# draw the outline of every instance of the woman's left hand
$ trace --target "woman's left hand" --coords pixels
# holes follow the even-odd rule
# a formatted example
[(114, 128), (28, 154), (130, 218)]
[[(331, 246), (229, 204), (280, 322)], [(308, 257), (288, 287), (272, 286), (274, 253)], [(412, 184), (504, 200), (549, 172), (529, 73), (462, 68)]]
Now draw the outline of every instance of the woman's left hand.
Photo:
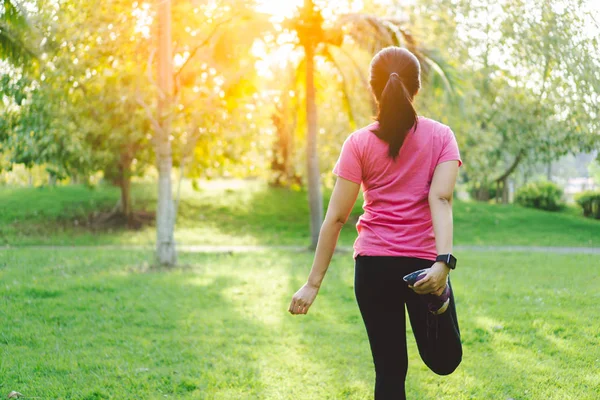
[(447, 284), (447, 279), (450, 269), (444, 262), (436, 262), (429, 270), (426, 277), (417, 282), (414, 286), (413, 289), (416, 293), (421, 295), (430, 294), (441, 295), (443, 292)]

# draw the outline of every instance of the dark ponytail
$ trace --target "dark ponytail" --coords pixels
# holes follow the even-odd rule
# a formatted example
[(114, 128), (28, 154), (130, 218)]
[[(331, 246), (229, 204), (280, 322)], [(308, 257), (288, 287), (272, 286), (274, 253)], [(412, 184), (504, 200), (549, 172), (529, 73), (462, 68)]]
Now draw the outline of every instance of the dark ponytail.
[(379, 103), (379, 112), (377, 119), (379, 122), (379, 129), (378, 136), (383, 140), (389, 144), (389, 157), (396, 159), (407, 135), (412, 128), (417, 126), (417, 114), (412, 103), (412, 97), (408, 92), (405, 86), (397, 73), (392, 73), (382, 93)]
[(397, 47), (390, 47), (381, 51), (376, 55), (371, 64), (371, 87), (378, 104), (378, 111), (377, 120), (380, 124), (376, 135), (389, 144), (389, 156), (394, 159), (398, 156), (401, 148), (409, 132), (416, 127), (418, 120), (417, 113), (412, 102), (414, 96), (420, 88), (420, 65), (415, 56), (407, 50)]

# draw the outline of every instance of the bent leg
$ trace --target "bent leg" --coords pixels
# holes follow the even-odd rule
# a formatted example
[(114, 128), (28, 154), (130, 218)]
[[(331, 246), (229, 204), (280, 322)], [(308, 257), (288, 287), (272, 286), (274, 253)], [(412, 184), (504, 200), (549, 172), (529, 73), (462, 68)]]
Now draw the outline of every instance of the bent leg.
[[(462, 359), (462, 347), (453, 291), (451, 293), (449, 307), (445, 312), (439, 315), (434, 315), (428, 311), (427, 303), (424, 296), (419, 295), (409, 290), (406, 302), (412, 328), (421, 357), (427, 366), (438, 375), (449, 375), (458, 367)], [(452, 287), (449, 280), (450, 289)]]

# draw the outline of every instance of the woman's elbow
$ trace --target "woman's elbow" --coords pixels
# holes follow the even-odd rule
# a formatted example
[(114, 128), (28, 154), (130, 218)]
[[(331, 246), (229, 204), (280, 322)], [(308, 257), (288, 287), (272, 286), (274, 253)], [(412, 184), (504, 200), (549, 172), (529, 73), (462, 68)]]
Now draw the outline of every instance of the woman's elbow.
[(324, 222), (324, 225), (328, 225), (341, 230), (342, 228), (346, 223), (348, 219), (348, 217), (347, 216), (337, 215), (327, 215)]
[(429, 196), (428, 200), (430, 205), (433, 204), (446, 204), (450, 205), (452, 204), (453, 194), (451, 193), (448, 194), (444, 193), (430, 193)]

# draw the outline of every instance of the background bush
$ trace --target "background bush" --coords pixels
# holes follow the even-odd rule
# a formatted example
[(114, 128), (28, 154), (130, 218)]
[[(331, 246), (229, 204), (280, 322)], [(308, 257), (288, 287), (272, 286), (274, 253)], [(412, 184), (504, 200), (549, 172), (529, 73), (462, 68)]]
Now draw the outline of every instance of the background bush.
[(582, 207), (584, 216), (597, 219), (600, 219), (600, 191), (587, 191), (580, 194), (576, 197), (576, 202)]
[(525, 207), (533, 208), (550, 211), (556, 211), (561, 209), (565, 203), (562, 202), (563, 190), (557, 185), (550, 182), (535, 182), (526, 185), (518, 189), (515, 195), (515, 202)]
[(495, 182), (484, 183), (478, 182), (469, 182), (467, 189), (471, 199), (479, 201), (487, 201), (496, 197), (497, 187)]

